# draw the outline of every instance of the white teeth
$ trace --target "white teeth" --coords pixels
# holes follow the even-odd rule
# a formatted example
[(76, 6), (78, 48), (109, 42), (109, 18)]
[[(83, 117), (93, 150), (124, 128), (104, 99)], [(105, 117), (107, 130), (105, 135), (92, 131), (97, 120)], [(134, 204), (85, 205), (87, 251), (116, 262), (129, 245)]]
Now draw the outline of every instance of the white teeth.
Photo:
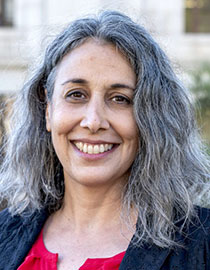
[(111, 150), (113, 146), (113, 144), (96, 144), (94, 145), (81, 142), (75, 142), (75, 146), (81, 151), (85, 153), (92, 154), (96, 154), (103, 153), (103, 152)]
[(88, 149), (87, 144), (84, 144), (84, 145), (81, 150), (82, 151), (86, 153), (88, 152)]
[(83, 143), (81, 142), (80, 141), (78, 149), (79, 148), (81, 151), (83, 147)]
[(78, 143), (75, 143), (76, 147), (80, 150), (81, 150), (80, 143), (76, 142)]
[(102, 153), (105, 151), (105, 148), (103, 144), (100, 144), (99, 150), (101, 154)]
[(99, 152), (99, 147), (100, 146), (96, 145), (95, 144), (93, 152), (94, 154), (98, 154)]
[(105, 144), (105, 151), (109, 150), (108, 149), (108, 144)]
[(88, 154), (92, 154), (93, 152), (93, 146), (92, 145), (88, 145)]

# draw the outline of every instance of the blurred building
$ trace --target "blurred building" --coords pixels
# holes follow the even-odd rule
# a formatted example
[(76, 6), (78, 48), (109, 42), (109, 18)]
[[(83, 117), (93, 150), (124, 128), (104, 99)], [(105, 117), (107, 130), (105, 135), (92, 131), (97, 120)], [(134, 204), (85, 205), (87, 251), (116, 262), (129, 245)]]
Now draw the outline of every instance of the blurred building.
[(154, 0), (135, 0), (129, 1), (123, 0), (119, 1), (103, 0), (58, 0), (0, 0), (0, 94), (4, 94), (11, 93), (20, 89), (27, 74), (26, 69), (35, 61), (37, 56), (42, 52), (51, 36), (59, 30), (62, 25), (79, 16), (89, 13), (94, 13), (98, 10), (108, 8), (123, 11), (145, 26), (166, 51), (172, 61), (188, 68), (204, 61), (210, 61), (210, 0), (162, 0), (158, 1)]

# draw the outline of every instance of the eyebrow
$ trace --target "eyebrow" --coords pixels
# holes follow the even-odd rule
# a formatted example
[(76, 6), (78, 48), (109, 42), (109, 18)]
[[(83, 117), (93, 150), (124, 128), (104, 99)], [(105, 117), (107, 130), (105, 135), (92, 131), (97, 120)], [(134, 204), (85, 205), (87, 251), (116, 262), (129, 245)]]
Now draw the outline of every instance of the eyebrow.
[(63, 82), (61, 85), (64, 85), (71, 82), (71, 83), (80, 84), (88, 84), (88, 81), (84, 79), (78, 78), (74, 78), (76, 79), (69, 79)]
[(135, 89), (135, 88), (130, 86), (126, 84), (115, 83), (117, 84), (112, 84), (111, 87), (113, 89), (123, 88), (126, 89), (130, 89), (134, 91)]
[[(61, 85), (64, 85), (68, 83), (82, 84), (87, 85), (88, 83), (88, 81), (84, 79), (80, 78), (76, 78), (72, 79), (69, 79), (63, 82)], [(121, 88), (126, 89), (130, 89), (134, 91), (135, 89), (135, 88), (126, 84), (116, 83), (114, 84), (113, 84), (109, 87), (112, 89), (117, 89)]]

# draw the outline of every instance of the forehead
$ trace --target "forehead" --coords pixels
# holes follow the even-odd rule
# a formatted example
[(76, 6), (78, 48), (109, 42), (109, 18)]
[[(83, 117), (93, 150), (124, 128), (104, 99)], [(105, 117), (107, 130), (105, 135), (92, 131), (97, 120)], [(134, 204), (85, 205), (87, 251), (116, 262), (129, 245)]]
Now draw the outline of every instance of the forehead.
[(114, 54), (119, 57), (122, 57), (125, 61), (129, 62), (126, 57), (124, 52), (123, 52), (114, 44), (110, 42), (96, 38), (89, 38), (74, 48), (70, 50), (70, 52), (65, 55), (61, 61), (60, 64), (67, 58), (71, 55), (71, 58), (75, 57), (78, 54), (85, 54), (93, 52), (94, 53), (98, 51), (101, 51), (99, 52), (106, 50), (106, 54), (109, 50), (110, 54)]
[(134, 79), (135, 75), (133, 69), (124, 54), (112, 44), (107, 42), (93, 39), (89, 39), (71, 51), (63, 58), (58, 66), (56, 79), (65, 76), (74, 76), (78, 75), (85, 76), (89, 74), (91, 70), (99, 74), (110, 75), (114, 72), (115, 76), (122, 75), (122, 74), (130, 79)]

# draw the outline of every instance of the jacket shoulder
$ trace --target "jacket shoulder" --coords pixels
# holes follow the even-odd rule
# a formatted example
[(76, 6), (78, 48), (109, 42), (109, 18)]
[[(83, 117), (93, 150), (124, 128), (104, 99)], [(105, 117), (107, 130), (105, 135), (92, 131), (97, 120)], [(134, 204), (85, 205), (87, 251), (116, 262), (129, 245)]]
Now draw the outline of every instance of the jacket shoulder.
[(191, 224), (192, 224), (192, 228), (194, 228), (194, 230), (200, 229), (206, 235), (210, 238), (210, 209), (206, 208), (198, 207), (200, 206), (195, 206), (196, 216), (192, 219)]
[(32, 215), (12, 215), (7, 208), (0, 212), (0, 247), (1, 261), (0, 270), (7, 269), (14, 270), (18, 268), (18, 267), (23, 261), (28, 252), (32, 246), (41, 230), (48, 215), (46, 210), (39, 211), (35, 211)]
[(14, 215), (14, 216), (10, 213), (8, 209), (5, 209), (0, 212), (0, 245), (5, 237), (7, 237), (7, 234), (12, 232), (12, 229), (14, 229), (21, 226), (23, 221), (21, 217), (17, 215)]
[(204, 208), (199, 206), (195, 206), (195, 209), (198, 216), (200, 220), (204, 222), (204, 223), (209, 221), (210, 219), (210, 208)]
[[(195, 215), (191, 219), (189, 223), (185, 224), (184, 231), (181, 232), (178, 230), (175, 235), (175, 241), (180, 245), (171, 249), (167, 248), (161, 248), (153, 244), (144, 243), (140, 246), (136, 246), (131, 242), (127, 250), (122, 262), (120, 266), (120, 270), (124, 270), (133, 269), (131, 270), (148, 269), (154, 270), (156, 269), (167, 270), (171, 269), (188, 270), (210, 270), (210, 209), (195, 206)], [(183, 224), (181, 222), (180, 227), (180, 229)]]

